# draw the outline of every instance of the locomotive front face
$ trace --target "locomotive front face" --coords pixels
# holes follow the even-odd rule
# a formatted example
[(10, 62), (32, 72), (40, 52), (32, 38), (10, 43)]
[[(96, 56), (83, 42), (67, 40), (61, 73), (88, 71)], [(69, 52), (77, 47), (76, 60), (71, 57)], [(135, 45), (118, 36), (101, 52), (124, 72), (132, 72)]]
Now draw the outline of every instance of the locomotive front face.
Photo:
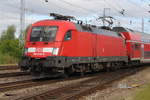
[(58, 27), (56, 26), (35, 26), (32, 28), (32, 32), (31, 30), (29, 40), (26, 44), (25, 51), (25, 56), (27, 56), (33, 58), (45, 58), (49, 56), (57, 56), (59, 51), (59, 49), (57, 45), (57, 43), (55, 43), (56, 33), (57, 35)]
[(63, 66), (65, 61), (64, 57), (61, 55), (63, 54), (62, 52), (64, 49), (63, 45), (64, 37), (66, 41), (70, 40), (70, 36), (71, 32), (68, 30), (75, 29), (74, 25), (71, 23), (66, 21), (44, 20), (45, 21), (40, 21), (32, 25), (32, 26), (28, 31), (28, 33), (26, 39), (24, 54), (21, 61), (20, 61), (19, 65), (23, 71), (29, 71), (34, 74), (40, 75), (41, 77), (41, 74), (49, 74), (54, 72), (58, 72), (59, 69), (59, 72), (63, 70)]
[[(48, 25), (42, 25), (38, 26), (32, 26), (32, 28), (28, 33), (26, 42), (25, 46), (24, 55), (19, 65), (21, 66), (21, 70), (26, 71), (31, 71), (31, 73), (39, 75), (38, 76), (42, 74), (54, 72), (53, 70), (55, 70), (52, 68), (56, 67), (56, 57), (58, 57), (60, 49), (60, 46), (61, 42), (56, 42), (56, 38), (58, 31), (58, 26)], [(41, 75), (43, 76), (45, 76), (45, 75)]]

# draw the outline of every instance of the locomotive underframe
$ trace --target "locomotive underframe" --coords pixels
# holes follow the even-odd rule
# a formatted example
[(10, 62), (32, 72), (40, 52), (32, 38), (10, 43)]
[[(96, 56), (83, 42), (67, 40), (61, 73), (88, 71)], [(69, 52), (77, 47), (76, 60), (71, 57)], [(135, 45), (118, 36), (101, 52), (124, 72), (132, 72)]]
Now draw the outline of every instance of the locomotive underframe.
[(128, 57), (125, 56), (121, 57), (122, 56), (115, 57), (117, 56), (109, 57), (71, 57), (53, 56), (49, 56), (51, 57), (43, 58), (36, 58), (23, 57), (21, 63), (20, 61), (21, 70), (26, 71), (30, 70), (29, 71), (34, 75), (32, 76), (38, 76), (38, 77), (42, 75), (42, 76), (49, 75), (54, 75), (54, 73), (64, 73), (71, 74), (73, 72), (85, 72), (94, 71), (98, 71), (102, 69), (104, 69), (104, 67), (110, 67), (116, 69), (114, 68), (118, 68), (116, 67), (124, 64), (124, 65), (128, 63)]

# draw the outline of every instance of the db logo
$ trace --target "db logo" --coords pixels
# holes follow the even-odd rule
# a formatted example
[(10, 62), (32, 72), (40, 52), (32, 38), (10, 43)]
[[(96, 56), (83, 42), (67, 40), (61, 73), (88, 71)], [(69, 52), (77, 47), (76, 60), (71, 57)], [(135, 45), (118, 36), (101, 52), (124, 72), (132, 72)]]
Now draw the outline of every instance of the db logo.
[(36, 52), (43, 52), (43, 48), (36, 48)]

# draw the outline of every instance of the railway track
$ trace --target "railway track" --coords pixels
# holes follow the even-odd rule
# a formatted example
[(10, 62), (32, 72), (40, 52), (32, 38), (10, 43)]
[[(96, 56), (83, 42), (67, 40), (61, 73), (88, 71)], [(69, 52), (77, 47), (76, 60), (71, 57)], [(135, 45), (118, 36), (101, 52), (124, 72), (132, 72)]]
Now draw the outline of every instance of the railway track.
[(86, 95), (95, 91), (98, 89), (100, 90), (103, 89), (107, 88), (107, 85), (112, 83), (113, 82), (121, 79), (127, 76), (134, 74), (138, 71), (142, 70), (144, 68), (137, 68), (133, 69), (124, 69), (114, 72), (106, 73), (102, 73), (92, 78), (85, 81), (74, 84), (73, 84), (66, 86), (62, 87), (47, 91), (48, 92), (38, 93), (35, 95), (28, 95), (24, 97), (23, 97), (20, 98), (15, 100), (76, 100), (80, 97)]
[(19, 69), (19, 66), (17, 65), (11, 65), (5, 66), (7, 65), (4, 66), (0, 65), (0, 71), (3, 70), (12, 70)]
[(7, 83), (1, 84), (0, 85), (1, 86), (3, 87), (0, 87), (0, 92), (4, 92), (14, 90), (22, 89), (31, 87), (36, 86), (44, 85), (56, 82), (63, 81), (62, 79), (55, 80), (43, 81), (33, 81), (32, 79), (30, 80), (20, 81)]
[[(79, 76), (75, 76), (70, 78), (65, 79), (59, 78), (55, 79), (53, 78), (49, 80), (46, 79), (42, 80), (44, 79), (39, 80), (35, 80), (31, 79), (22, 81), (18, 81), (14, 82), (4, 83), (0, 84), (1, 88), (0, 86), (0, 93), (3, 92), (14, 90), (22, 89), (31, 87), (36, 86), (46, 85), (49, 84), (59, 82), (65, 81), (76, 80), (81, 78), (83, 78)], [(85, 76), (82, 77), (84, 78), (89, 77), (89, 75)], [(91, 77), (94, 75), (90, 76)]]
[(31, 73), (27, 72), (11, 72), (9, 73), (0, 73), (0, 78), (15, 77), (20, 76), (29, 75)]
[[(30, 78), (29, 80), (19, 81), (14, 82), (4, 83), (0, 84), (1, 88), (0, 86), (0, 92), (5, 92), (11, 90), (17, 89), (20, 88), (24, 88), (24, 86), (27, 87), (29, 86), (28, 85), (32, 83), (32, 81)], [(26, 85), (27, 85), (27, 86), (26, 86)]]
[[(6, 65), (4, 66), (0, 65), (0, 72), (1, 72), (3, 73), (0, 73), (0, 78), (14, 77), (21, 76), (28, 75), (31, 73), (27, 72), (24, 72), (18, 71), (19, 67), (18, 65)], [(4, 71), (8, 71), (7, 72), (3, 72)], [(10, 71), (13, 70), (12, 72)], [(14, 70), (15, 70), (15, 71), (14, 72)]]

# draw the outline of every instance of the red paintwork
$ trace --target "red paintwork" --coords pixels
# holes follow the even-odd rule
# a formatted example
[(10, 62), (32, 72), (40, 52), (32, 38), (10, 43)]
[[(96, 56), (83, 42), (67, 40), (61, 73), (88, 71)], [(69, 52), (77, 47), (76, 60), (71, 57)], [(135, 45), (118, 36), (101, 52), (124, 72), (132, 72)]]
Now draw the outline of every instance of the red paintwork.
[[(144, 57), (144, 52), (150, 52), (150, 43), (143, 42), (146, 41), (144, 40), (150, 39), (150, 37), (149, 39), (150, 35), (147, 34), (145, 38), (143, 35), (145, 35), (145, 34), (137, 32), (132, 32), (128, 31), (130, 32), (121, 32), (124, 36), (126, 40), (127, 53), (128, 55), (131, 59), (134, 58), (138, 58), (142, 59), (142, 58), (146, 59), (150, 59), (150, 57)], [(139, 44), (140, 48), (139, 49), (135, 49), (134, 50), (133, 45), (135, 45), (135, 43)], [(143, 47), (145, 48), (142, 48)]]
[[(25, 48), (29, 48), (33, 47), (38, 48), (48, 47), (59, 48), (59, 50), (58, 55), (54, 55), (56, 56), (60, 56), (77, 57), (90, 57), (103, 56), (107, 57), (112, 56), (127, 56), (126, 51), (126, 46), (123, 38), (122, 37), (118, 37), (108, 36), (100, 34), (95, 34), (88, 32), (80, 32), (76, 29), (75, 25), (71, 22), (66, 21), (44, 20), (45, 21), (40, 21), (32, 25), (32, 26), (29, 31), (27, 36)], [(36, 42), (34, 45), (33, 43), (29, 41), (30, 37), (31, 29), (35, 26), (59, 26), (58, 31), (57, 33), (55, 42), (49, 42), (48, 44), (44, 44), (44, 42)], [(31, 57), (34, 58), (44, 58), (48, 56), (55, 56), (50, 53), (44, 53), (39, 55), (35, 55), (34, 53), (27, 53), (26, 55)], [(72, 30), (72, 39), (67, 41), (63, 41), (65, 34), (68, 30)], [(37, 51), (35, 53), (43, 53)]]
[(141, 40), (141, 35), (138, 33), (126, 32), (122, 32), (122, 33), (124, 36), (126, 41), (127, 53), (130, 58), (141, 58), (141, 49), (135, 49), (132, 47), (136, 44), (134, 43), (138, 43), (140, 46), (141, 48), (141, 42), (140, 44)]
[[(49, 20), (42, 20), (44, 21), (40, 21), (38, 22), (33, 24), (32, 26), (29, 30), (27, 35), (26, 40), (25, 48), (29, 48), (33, 47), (38, 48), (48, 47), (49, 49), (49, 47), (56, 48), (60, 48), (62, 43), (62, 39), (64, 38), (62, 38), (67, 31), (69, 29), (73, 29), (71, 30), (75, 29), (75, 26), (69, 22), (65, 21), (61, 21)], [(47, 44), (46, 44), (43, 42), (33, 42), (36, 44), (32, 44), (34, 43), (29, 41), (30, 39), (30, 35), (32, 30), (33, 29), (31, 28), (35, 26), (57, 26), (59, 27), (57, 32), (55, 42), (50, 42)], [(36, 51), (35, 53), (27, 53), (26, 55), (31, 57), (34, 58), (44, 58), (48, 56), (55, 56), (50, 53), (45, 53), (38, 55), (36, 55), (34, 54), (43, 53), (41, 52)]]
[(73, 39), (69, 41), (63, 42), (63, 50), (61, 54), (61, 56), (71, 56), (88, 57), (105, 56), (126, 56), (126, 48), (123, 41), (125, 41), (121, 38), (113, 37), (109, 36), (94, 34), (93, 34), (86, 32), (73, 32), (74, 36), (73, 36), (74, 38)]
[[(108, 36), (100, 34), (95, 34), (88, 32), (79, 32), (76, 28), (74, 24), (72, 22), (55, 20), (44, 20), (33, 24), (31, 28), (29, 30), (27, 35), (26, 40), (25, 48), (29, 48), (33, 47), (37, 49), (35, 52), (31, 53), (26, 53), (26, 56), (29, 56), (33, 58), (45, 58), (48, 56), (59, 56), (78, 57), (93, 57), (102, 56), (100, 57), (107, 56), (127, 56), (132, 59), (141, 58), (139, 59), (143, 58), (144, 54), (145, 50), (146, 51), (150, 52), (150, 43), (145, 43), (141, 40), (143, 39), (146, 39), (147, 36), (143, 38), (142, 37), (141, 33), (129, 31), (127, 32), (120, 32), (122, 33), (122, 37), (118, 37)], [(34, 42), (34, 43), (29, 41), (31, 31), (33, 26), (58, 26), (58, 33), (57, 31), (55, 42), (50, 42), (47, 44), (46, 44), (43, 42)], [(57, 55), (55, 55), (50, 52), (42, 52), (42, 48), (59, 48), (59, 51)], [(68, 30), (72, 30), (72, 39), (68, 41), (63, 41), (65, 34)], [(134, 45), (135, 47), (135, 43), (139, 45), (140, 48), (138, 49), (133, 48)], [(150, 57), (145, 57), (145, 59), (150, 59)], [(142, 49), (142, 45), (144, 45), (144, 49)]]

